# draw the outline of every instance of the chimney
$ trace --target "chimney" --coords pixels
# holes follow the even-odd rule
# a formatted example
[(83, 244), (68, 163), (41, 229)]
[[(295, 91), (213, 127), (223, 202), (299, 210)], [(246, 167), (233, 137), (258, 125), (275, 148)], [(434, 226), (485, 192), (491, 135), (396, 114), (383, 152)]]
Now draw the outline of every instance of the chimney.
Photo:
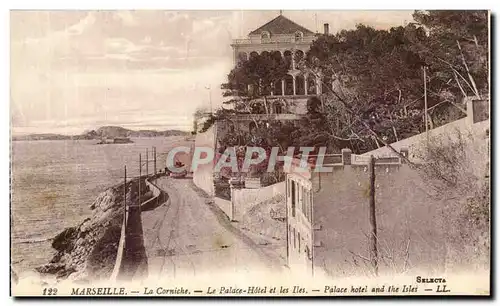
[(325, 35), (329, 35), (329, 25), (330, 24), (326, 23), (324, 25), (324, 33)]

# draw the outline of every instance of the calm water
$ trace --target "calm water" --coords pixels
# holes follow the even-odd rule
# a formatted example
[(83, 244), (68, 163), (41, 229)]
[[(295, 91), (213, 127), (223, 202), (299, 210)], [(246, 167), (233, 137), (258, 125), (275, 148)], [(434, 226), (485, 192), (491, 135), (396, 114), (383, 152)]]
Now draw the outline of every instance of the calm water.
[[(54, 252), (50, 245), (50, 239), (67, 227), (76, 225), (91, 215), (90, 206), (97, 195), (109, 187), (123, 180), (123, 169), (126, 164), (128, 176), (138, 175), (139, 153), (142, 153), (144, 160), (147, 147), (151, 153), (151, 147), (156, 146), (158, 155), (157, 168), (164, 167), (166, 157), (165, 153), (174, 146), (185, 143), (184, 137), (175, 137), (161, 138), (149, 138), (133, 139), (134, 143), (128, 144), (120, 144), (96, 145), (96, 140), (40, 141), (20, 141), (12, 142), (12, 182), (11, 191), (12, 231), (11, 235), (12, 245), (11, 251), (14, 268), (18, 273), (48, 262)], [(149, 172), (153, 171), (153, 162), (149, 166)]]

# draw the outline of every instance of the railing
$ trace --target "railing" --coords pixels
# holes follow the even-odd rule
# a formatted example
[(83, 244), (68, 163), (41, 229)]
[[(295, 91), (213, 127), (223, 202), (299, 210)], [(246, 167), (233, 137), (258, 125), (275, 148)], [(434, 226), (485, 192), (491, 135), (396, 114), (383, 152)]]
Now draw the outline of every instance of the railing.
[[(126, 240), (127, 242), (128, 233), (127, 228), (130, 227), (129, 221), (129, 214), (131, 213), (131, 209), (135, 207), (128, 206), (123, 219), (121, 233), (114, 268), (111, 275), (110, 280), (115, 281), (120, 280), (127, 272), (125, 268), (125, 252), (127, 251)], [(147, 186), (148, 185), (153, 194), (153, 197), (138, 204), (140, 208), (136, 209), (136, 213), (137, 212), (145, 211), (153, 209), (157, 207), (161, 204), (168, 199), (168, 195), (166, 194), (153, 183), (149, 180), (155, 180), (160, 174), (148, 176), (144, 179)], [(127, 188), (126, 183), (123, 188)], [(135, 179), (132, 177), (131, 182)], [(141, 181), (139, 177), (139, 185)], [(142, 231), (142, 223), (140, 226)], [(142, 236), (142, 233), (139, 234)]]
[[(322, 158), (322, 165), (328, 165), (343, 164), (343, 158), (342, 154), (321, 154), (323, 155), (315, 154), (310, 154), (306, 157), (308, 157), (308, 162), (310, 166), (315, 166), (316, 163), (319, 158)], [(300, 166), (302, 156), (299, 154), (300, 155), (296, 155), (294, 159), (292, 159), (292, 164), (296, 166)]]
[(149, 186), (149, 187), (153, 194), (153, 197), (141, 203), (141, 211), (146, 211), (154, 209), (160, 205), (168, 199), (168, 194), (164, 193), (155, 183), (151, 182), (160, 176), (158, 174), (154, 175), (153, 175), (145, 180), (146, 185)]
[(325, 154), (324, 157), (324, 161), (323, 159), (324, 164), (340, 164), (343, 162), (342, 159), (342, 154)]
[(313, 36), (311, 37), (304, 37), (301, 39), (296, 39), (293, 37), (274, 37), (266, 39), (259, 39), (261, 38), (253, 39), (234, 39), (232, 43), (233, 45), (248, 44), (261, 44), (282, 43), (311, 43), (314, 41), (315, 37)]
[(239, 114), (241, 115), (236, 115), (232, 116), (232, 119), (239, 120), (298, 120), (304, 117), (304, 115), (292, 114)]

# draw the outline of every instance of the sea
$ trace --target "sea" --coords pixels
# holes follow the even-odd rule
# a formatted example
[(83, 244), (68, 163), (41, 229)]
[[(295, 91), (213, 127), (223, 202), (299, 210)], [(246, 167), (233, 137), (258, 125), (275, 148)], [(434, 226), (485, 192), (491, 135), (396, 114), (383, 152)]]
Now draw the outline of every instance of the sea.
[[(99, 193), (116, 184), (123, 182), (125, 165), (128, 177), (139, 175), (139, 153), (145, 161), (147, 149), (152, 161), (152, 146), (156, 147), (157, 157), (157, 169), (165, 168), (166, 153), (175, 146), (188, 144), (185, 136), (171, 136), (173, 137), (132, 138), (133, 143), (123, 144), (97, 144), (98, 140), (59, 140), (15, 141), (11, 142), (11, 261), (13, 269), (18, 274), (49, 262), (55, 252), (51, 246), (52, 238), (66, 228), (77, 225), (92, 214), (90, 206)], [(154, 164), (151, 160), (148, 165), (149, 173), (153, 171)], [(141, 173), (145, 174), (145, 165)]]

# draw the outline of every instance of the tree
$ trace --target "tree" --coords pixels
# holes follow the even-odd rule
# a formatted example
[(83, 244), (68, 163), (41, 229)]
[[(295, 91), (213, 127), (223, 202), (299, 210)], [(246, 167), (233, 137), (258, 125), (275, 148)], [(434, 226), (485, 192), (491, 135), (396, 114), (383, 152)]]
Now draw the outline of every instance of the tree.
[(425, 31), (416, 29), (414, 25), (393, 28), (389, 30), (376, 30), (368, 26), (358, 25), (355, 30), (344, 30), (335, 35), (322, 35), (312, 45), (304, 60), (299, 65), (301, 69), (314, 74), (323, 76), (324, 84), (324, 120), (321, 127), (324, 136), (328, 137), (330, 143), (335, 143), (339, 146), (348, 146), (358, 153), (376, 148), (382, 143), (395, 141), (418, 133), (421, 129), (421, 117), (423, 108), (421, 67), (423, 63), (422, 58), (410, 48), (409, 33), (424, 39)]
[(269, 113), (267, 105), (267, 97), (273, 89), (273, 85), (282, 80), (288, 72), (288, 66), (278, 53), (272, 53), (264, 52), (260, 55), (251, 55), (248, 60), (238, 64), (228, 75), (228, 82), (220, 86), (225, 89), (224, 96), (232, 98), (224, 103), (227, 104), (232, 104), (235, 110), (244, 111), (251, 113), (252, 109), (250, 108), (249, 101), (259, 98), (264, 98), (264, 108), (263, 112)]
[(307, 110), (308, 114), (317, 114), (321, 113), (322, 109), (321, 108), (321, 101), (318, 97), (314, 96), (307, 100)]
[(427, 29), (428, 37), (425, 44), (415, 43), (415, 50), (423, 56), (426, 62), (436, 73), (435, 78), (442, 84), (447, 83), (447, 91), (456, 94), (466, 96), (471, 94), (480, 97), (489, 90), (488, 71), (488, 40), (489, 36), (488, 23), (489, 16), (487, 11), (433, 10), (435, 11), (415, 11), (413, 15), (416, 22)]

